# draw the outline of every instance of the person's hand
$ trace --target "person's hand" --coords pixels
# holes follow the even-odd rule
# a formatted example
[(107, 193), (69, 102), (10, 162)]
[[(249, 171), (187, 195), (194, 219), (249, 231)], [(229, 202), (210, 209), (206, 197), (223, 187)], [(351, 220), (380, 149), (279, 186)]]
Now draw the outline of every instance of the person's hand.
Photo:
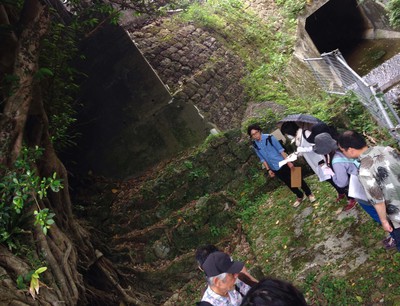
[(287, 164), (290, 169), (292, 169), (294, 166), (292, 162), (288, 162)]
[(275, 174), (270, 168), (267, 172), (269, 176), (269, 177), (274, 178), (275, 176)]
[(387, 232), (389, 232), (389, 233), (393, 231), (393, 229), (388, 220), (384, 220), (383, 222), (381, 221), (383, 229)]

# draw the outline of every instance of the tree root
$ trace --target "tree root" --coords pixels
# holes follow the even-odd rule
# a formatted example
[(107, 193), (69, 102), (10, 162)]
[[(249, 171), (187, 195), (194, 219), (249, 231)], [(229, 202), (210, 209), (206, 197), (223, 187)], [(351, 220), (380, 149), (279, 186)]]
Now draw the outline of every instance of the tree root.
[[(118, 276), (112, 267), (112, 265), (103, 255), (100, 251), (96, 251), (96, 255), (98, 259), (96, 263), (97, 266), (102, 272), (107, 279), (116, 289), (122, 298), (125, 303), (141, 306), (150, 306), (154, 304), (148, 303), (128, 294), (126, 290), (121, 286), (117, 280)], [(136, 293), (137, 295), (141, 295), (143, 298), (143, 295)]]

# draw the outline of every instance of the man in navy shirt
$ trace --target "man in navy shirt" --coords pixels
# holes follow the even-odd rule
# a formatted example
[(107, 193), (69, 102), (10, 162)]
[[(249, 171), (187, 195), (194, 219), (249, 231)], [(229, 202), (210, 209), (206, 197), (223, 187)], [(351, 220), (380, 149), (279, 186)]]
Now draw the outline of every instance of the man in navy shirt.
[(277, 139), (272, 135), (266, 134), (262, 134), (260, 126), (256, 124), (248, 126), (247, 133), (252, 138), (254, 150), (271, 178), (276, 176), (289, 187), (291, 191), (295, 194), (297, 198), (293, 205), (295, 207), (300, 205), (304, 198), (304, 194), (309, 198), (310, 202), (314, 202), (316, 200), (309, 187), (303, 178), (301, 184), (301, 189), (305, 192), (303, 193), (299, 188), (291, 188), (291, 171), (290, 169), (294, 167), (293, 163), (289, 162), (281, 167), (279, 167), (279, 162), (285, 159), (287, 155), (284, 151), (284, 149)]

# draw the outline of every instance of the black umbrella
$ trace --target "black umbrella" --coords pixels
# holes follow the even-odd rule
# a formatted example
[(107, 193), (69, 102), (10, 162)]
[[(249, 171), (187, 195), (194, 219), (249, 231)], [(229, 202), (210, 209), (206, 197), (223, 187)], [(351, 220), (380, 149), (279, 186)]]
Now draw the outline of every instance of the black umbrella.
[[(280, 129), (284, 123), (294, 123), (299, 127), (305, 130), (307, 129), (310, 130), (312, 126), (318, 123), (321, 123), (322, 121), (315, 117), (311, 115), (307, 114), (293, 114), (287, 116), (280, 120), (277, 124)], [(284, 125), (288, 126), (287, 124)]]

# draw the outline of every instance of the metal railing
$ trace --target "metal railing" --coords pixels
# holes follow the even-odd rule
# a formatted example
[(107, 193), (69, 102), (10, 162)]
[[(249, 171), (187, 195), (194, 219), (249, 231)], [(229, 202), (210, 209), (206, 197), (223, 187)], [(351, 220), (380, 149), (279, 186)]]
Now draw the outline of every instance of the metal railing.
[(304, 59), (311, 69), (318, 83), (326, 93), (343, 95), (350, 91), (354, 92), (360, 101), (369, 111), (378, 122), (382, 126), (386, 127), (394, 138), (400, 143), (399, 127), (400, 129), (400, 118), (390, 102), (385, 99), (384, 95), (376, 85), (371, 85), (364, 81), (346, 62), (339, 50), (321, 54), (321, 58), (312, 58)]

